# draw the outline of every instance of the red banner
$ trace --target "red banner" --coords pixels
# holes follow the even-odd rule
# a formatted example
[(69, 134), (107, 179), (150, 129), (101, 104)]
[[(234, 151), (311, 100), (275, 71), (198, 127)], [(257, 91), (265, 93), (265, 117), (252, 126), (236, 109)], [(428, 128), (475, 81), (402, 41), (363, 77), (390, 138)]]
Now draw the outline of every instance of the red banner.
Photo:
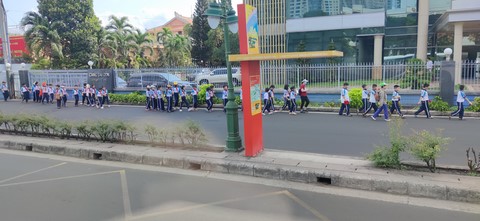
[[(12, 56), (13, 57), (22, 57), (23, 53), (28, 54), (27, 45), (24, 36), (11, 36), (10, 39), (10, 45)], [(2, 40), (0, 37), (0, 57), (3, 57), (3, 47)]]

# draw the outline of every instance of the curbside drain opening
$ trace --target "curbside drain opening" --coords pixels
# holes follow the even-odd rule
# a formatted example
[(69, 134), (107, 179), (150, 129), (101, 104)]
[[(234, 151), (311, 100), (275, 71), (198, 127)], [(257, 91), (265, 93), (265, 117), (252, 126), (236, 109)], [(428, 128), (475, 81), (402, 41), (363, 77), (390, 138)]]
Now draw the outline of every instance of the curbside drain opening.
[(93, 159), (96, 160), (101, 160), (102, 158), (102, 154), (100, 153), (93, 153)]
[(188, 169), (193, 170), (200, 170), (201, 168), (201, 164), (197, 163), (189, 163)]
[(33, 146), (32, 145), (29, 145), (25, 146), (25, 151), (33, 151)]
[(332, 183), (331, 178), (323, 177), (317, 177), (317, 183), (323, 184), (326, 185), (331, 185)]

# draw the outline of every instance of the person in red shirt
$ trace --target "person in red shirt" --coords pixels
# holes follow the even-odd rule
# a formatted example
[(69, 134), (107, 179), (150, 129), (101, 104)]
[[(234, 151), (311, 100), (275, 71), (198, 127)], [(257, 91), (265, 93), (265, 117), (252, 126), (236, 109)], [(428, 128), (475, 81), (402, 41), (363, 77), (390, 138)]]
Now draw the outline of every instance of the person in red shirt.
[(299, 94), (301, 98), (301, 108), (300, 106), (301, 113), (303, 113), (308, 112), (307, 108), (310, 102), (308, 97), (307, 94), (307, 90), (306, 85), (308, 82), (308, 80), (304, 79), (302, 82), (302, 83), (299, 90)]

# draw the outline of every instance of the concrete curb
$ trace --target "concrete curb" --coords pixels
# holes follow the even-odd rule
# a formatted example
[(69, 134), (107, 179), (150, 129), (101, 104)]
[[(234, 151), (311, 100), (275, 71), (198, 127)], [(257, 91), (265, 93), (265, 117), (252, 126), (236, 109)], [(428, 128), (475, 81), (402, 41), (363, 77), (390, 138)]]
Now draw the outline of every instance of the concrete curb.
[[(261, 156), (252, 160), (230, 153), (222, 153), (188, 152), (170, 152), (160, 149), (144, 147), (135, 147), (124, 145), (92, 143), (73, 141), (61, 141), (57, 140), (51, 141), (39, 138), (30, 138), (25, 141), (14, 141), (0, 140), (0, 148), (15, 150), (58, 155), (79, 158), (122, 162), (194, 170), (198, 170), (247, 176), (312, 184), (321, 184), (354, 189), (364, 190), (419, 197), (474, 203), (480, 204), (480, 189), (478, 185), (480, 178), (448, 175), (448, 181), (442, 180), (433, 174), (416, 172), (402, 171), (398, 173), (381, 170), (374, 170), (365, 167), (357, 169), (371, 172), (358, 172), (344, 165), (340, 167), (330, 166), (304, 167), (286, 163), (281, 164), (268, 161), (261, 162)], [(462, 183), (458, 177), (466, 181)], [(458, 178), (458, 182), (451, 181)]]

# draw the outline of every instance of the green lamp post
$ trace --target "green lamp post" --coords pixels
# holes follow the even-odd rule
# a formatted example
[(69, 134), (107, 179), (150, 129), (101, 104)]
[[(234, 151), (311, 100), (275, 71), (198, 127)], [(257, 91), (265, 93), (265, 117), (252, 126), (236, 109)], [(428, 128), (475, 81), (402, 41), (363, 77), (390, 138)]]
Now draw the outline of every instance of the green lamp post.
[(238, 107), (235, 101), (234, 90), (231, 67), (228, 57), (230, 53), (228, 30), (235, 34), (238, 30), (238, 18), (235, 11), (231, 7), (231, 5), (227, 5), (227, 0), (221, 0), (220, 5), (215, 0), (209, 4), (209, 7), (204, 14), (207, 18), (209, 26), (213, 29), (216, 29), (221, 22), (223, 23), (224, 34), (224, 38), (228, 80), (228, 101), (226, 105), (227, 125), (228, 135), (226, 141), (226, 151), (237, 152), (242, 149), (242, 142), (239, 134)]

